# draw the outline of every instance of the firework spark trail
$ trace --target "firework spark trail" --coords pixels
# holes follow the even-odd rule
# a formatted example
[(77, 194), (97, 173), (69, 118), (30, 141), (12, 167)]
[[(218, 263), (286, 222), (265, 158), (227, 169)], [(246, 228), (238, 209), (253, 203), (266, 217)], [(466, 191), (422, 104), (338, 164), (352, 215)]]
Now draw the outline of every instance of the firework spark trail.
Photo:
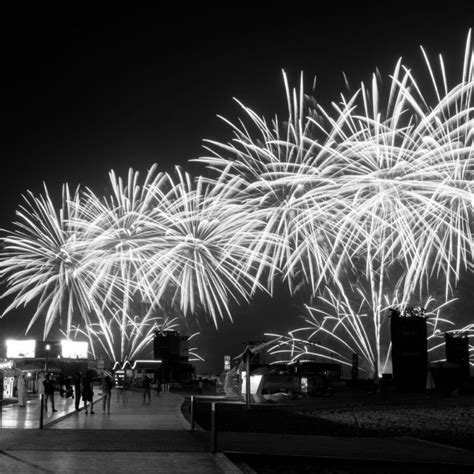
[[(268, 333), (264, 336), (279, 338), (277, 342), (270, 348), (269, 353), (273, 356), (279, 357), (278, 362), (294, 363), (303, 359), (312, 360), (321, 360), (337, 362), (347, 367), (352, 365), (351, 357), (353, 353), (360, 354), (360, 369), (369, 375), (373, 375), (374, 367), (374, 354), (371, 344), (373, 337), (367, 332), (370, 327), (364, 324), (364, 319), (369, 316), (361, 312), (361, 307), (352, 308), (348, 302), (341, 302), (337, 296), (333, 294), (327, 288), (327, 296), (321, 296), (317, 307), (306, 306), (306, 314), (303, 319), (303, 325), (285, 335)], [(452, 302), (448, 301), (430, 310), (435, 301), (430, 297), (423, 305), (427, 310), (428, 322), (428, 350), (431, 359), (442, 356), (440, 349), (444, 349), (444, 344), (440, 342), (440, 338), (444, 336), (444, 331), (451, 329), (454, 323), (441, 317), (442, 309)], [(389, 358), (390, 350), (390, 339), (388, 331), (385, 335), (385, 350), (382, 365), (377, 367), (381, 373), (391, 370)], [(389, 304), (386, 300), (384, 310), (403, 305), (399, 305), (395, 298)], [(388, 330), (388, 319), (385, 323)], [(369, 306), (362, 302), (361, 306)]]
[[(83, 337), (88, 339), (91, 352), (94, 359), (99, 354), (105, 355), (111, 362), (131, 360), (142, 357), (157, 333), (161, 333), (178, 330), (179, 326), (179, 318), (173, 318), (161, 316), (149, 312), (144, 316), (127, 316), (124, 323), (121, 312), (117, 312), (108, 320), (103, 319), (99, 322), (83, 326), (73, 326), (70, 336), (72, 340)], [(204, 360), (197, 352), (197, 347), (191, 347), (189, 353), (195, 361)], [(197, 332), (188, 337), (188, 342), (200, 334)], [(122, 344), (123, 333), (126, 341), (125, 350)]]
[(229, 304), (231, 299), (237, 301), (248, 300), (250, 294), (261, 286), (255, 278), (254, 266), (266, 257), (252, 253), (250, 245), (255, 234), (255, 227), (260, 224), (240, 207), (233, 196), (234, 189), (224, 186), (209, 186), (202, 178), (198, 178), (193, 182), (188, 174), (177, 169), (176, 181), (171, 175), (167, 175), (169, 187), (150, 187), (158, 204), (152, 216), (161, 222), (166, 233), (163, 245), (156, 246), (141, 271), (143, 278), (153, 290), (155, 296), (153, 302), (159, 305), (163, 303), (163, 299), (169, 299), (168, 304), (177, 305), (185, 316), (202, 308), (210, 315), (216, 326), (218, 319), (231, 314)]
[[(336, 204), (332, 197), (334, 184), (331, 174), (333, 152), (330, 145), (332, 139), (331, 132), (315, 119), (318, 114), (313, 110), (309, 110), (305, 100), (302, 82), (298, 91), (290, 90), (284, 73), (284, 78), (289, 111), (287, 121), (280, 123), (276, 117), (271, 128), (249, 108), (240, 104), (244, 112), (250, 119), (252, 127), (256, 129), (258, 138), (254, 139), (242, 121), (239, 126), (229, 123), (236, 136), (230, 145), (207, 140), (211, 156), (202, 157), (197, 160), (220, 172), (219, 181), (227, 179), (229, 184), (239, 190), (244, 207), (265, 225), (256, 236), (253, 248), (256, 254), (268, 255), (274, 266), (267, 274), (267, 283), (271, 292), (276, 278), (283, 273), (289, 282), (290, 289), (296, 286), (302, 272), (313, 284), (326, 267), (329, 254), (326, 233), (330, 233), (331, 227), (328, 223), (335, 223)], [(321, 137), (319, 141), (309, 140), (316, 132)], [(259, 275), (266, 273), (260, 270)]]
[[(352, 203), (352, 208), (345, 219), (341, 231), (356, 240), (343, 239), (354, 255), (365, 255), (367, 277), (370, 283), (371, 302), (367, 306), (371, 308), (376, 352), (377, 367), (381, 367), (382, 358), (380, 340), (382, 297), (389, 283), (387, 279), (394, 266), (403, 263), (406, 269), (395, 288), (403, 288), (402, 300), (409, 300), (417, 288), (420, 296), (428, 289), (429, 278), (436, 272), (444, 277), (447, 300), (452, 289), (452, 281), (457, 282), (462, 264), (466, 267), (473, 254), (472, 201), (474, 186), (472, 179), (473, 160), (472, 137), (472, 90), (474, 86), (471, 60), (467, 80), (448, 91), (446, 78), (444, 96), (436, 89), (438, 103), (433, 108), (410, 94), (410, 86), (422, 95), (410, 72), (405, 72), (403, 79), (398, 78), (399, 65), (392, 79), (401, 90), (397, 95), (402, 105), (391, 105), (401, 114), (394, 120), (393, 113), (389, 120), (381, 120), (382, 114), (377, 105), (381, 94), (373, 81), (371, 97), (362, 88), (363, 112), (345, 125), (353, 126), (353, 138), (344, 142), (348, 159), (340, 183), (340, 195)], [(399, 125), (407, 108), (414, 111), (405, 128)], [(387, 126), (394, 127), (393, 131), (387, 130)], [(392, 84), (391, 97), (395, 93)], [(428, 65), (432, 77), (432, 68)]]
[[(112, 171), (109, 176), (113, 194), (107, 198), (98, 197), (91, 191), (87, 189), (82, 221), (75, 222), (77, 226), (81, 227), (88, 242), (88, 257), (95, 262), (96, 288), (102, 288), (107, 295), (103, 302), (104, 310), (97, 317), (106, 321), (110, 318), (115, 319), (120, 316), (123, 329), (130, 323), (130, 315), (132, 303), (146, 301), (147, 286), (140, 280), (140, 270), (149, 256), (151, 244), (157, 245), (164, 233), (158, 222), (150, 217), (155, 204), (152, 194), (148, 190), (150, 185), (158, 185), (164, 179), (155, 166), (148, 171), (142, 185), (138, 173), (130, 169), (126, 181), (119, 177)], [(126, 349), (126, 330), (121, 333), (121, 361)], [(107, 323), (100, 321), (101, 326)]]
[[(234, 179), (239, 175), (247, 203), (268, 223), (259, 240), (266, 243), (269, 235), (281, 235), (278, 245), (259, 245), (259, 251), (270, 254), (291, 285), (298, 285), (296, 275), (310, 281), (315, 298), (321, 291), (320, 283), (331, 283), (335, 297), (350, 309), (348, 316), (341, 317), (331, 331), (344, 329), (346, 339), (358, 342), (358, 349), (378, 371), (388, 360), (381, 347), (384, 301), (389, 287), (394, 287), (404, 301), (429, 293), (429, 284), (435, 275), (445, 283), (445, 298), (449, 299), (462, 267), (472, 267), (473, 249), (473, 159), (473, 57), (469, 33), (461, 83), (449, 88), (441, 59), (442, 88), (437, 85), (434, 71), (425, 55), (436, 96), (435, 105), (430, 107), (411, 71), (398, 62), (391, 78), (387, 104), (383, 105), (383, 95), (375, 75), (369, 88), (364, 85), (347, 100), (343, 95), (340, 104), (334, 104), (332, 113), (318, 107), (318, 113), (302, 116), (302, 100), (296, 101), (286, 85), (289, 115), (285, 138), (281, 138), (280, 125), (276, 119), (271, 130), (254, 112), (242, 106), (244, 111), (258, 131), (258, 139), (253, 139), (244, 125), (232, 126), (236, 137), (231, 144), (210, 143), (212, 156), (198, 160)], [(364, 297), (359, 298), (360, 308), (354, 310), (343, 277), (356, 262), (365, 262), (365, 269), (359, 268), (364, 285)], [(306, 271), (307, 263), (316, 257), (317, 266)], [(320, 133), (314, 138), (315, 129)], [(299, 97), (303, 97), (301, 85)]]
[(27, 332), (40, 317), (44, 316), (44, 337), (46, 337), (58, 317), (66, 313), (66, 327), (68, 332), (74, 318), (74, 314), (77, 310), (81, 312), (86, 322), (92, 313), (100, 309), (99, 299), (101, 295), (92, 290), (95, 280), (93, 270), (86, 256), (86, 247), (80, 230), (69, 221), (81, 212), (79, 190), (72, 195), (65, 184), (62, 195), (62, 206), (58, 212), (45, 186), (44, 195), (36, 196), (30, 192), (24, 197), (25, 203), (17, 212), (18, 221), (15, 222), (16, 230), (7, 232), (2, 239), (4, 246), (0, 261), (1, 276), (6, 279), (8, 289), (2, 296), (14, 295), (13, 301), (5, 310), (3, 314), (21, 306), (25, 306), (33, 300), (38, 300), (38, 306), (29, 324)]
[[(210, 156), (197, 159), (218, 173), (217, 179), (192, 178), (178, 169), (176, 178), (152, 168), (141, 185), (137, 173), (131, 170), (125, 182), (111, 171), (112, 197), (100, 198), (89, 190), (82, 195), (65, 192), (63, 208), (58, 215), (48, 196), (37, 198), (30, 195), (13, 232), (6, 233), (0, 268), (15, 299), (6, 311), (37, 299), (41, 302), (30, 325), (46, 310), (45, 336), (67, 300), (69, 329), (76, 307), (87, 324), (94, 313), (98, 332), (106, 333), (112, 320), (124, 328), (131, 327), (132, 304), (138, 300), (152, 307), (178, 308), (184, 316), (204, 311), (215, 321), (231, 313), (231, 302), (247, 301), (254, 292), (265, 287), (272, 293), (275, 280), (284, 278), (293, 292), (309, 285), (313, 298), (334, 309), (330, 313), (318, 312), (320, 333), (332, 331), (338, 344), (357, 349), (377, 371), (388, 364), (383, 314), (389, 294), (394, 301), (425, 300), (433, 279), (442, 279), (448, 300), (463, 268), (473, 271), (474, 139), (474, 111), (472, 103), (474, 84), (472, 45), (468, 33), (461, 82), (450, 88), (441, 57), (438, 74), (423, 50), (435, 99), (416, 82), (413, 72), (398, 61), (391, 77), (387, 97), (375, 74), (371, 82), (326, 110), (304, 92), (302, 77), (298, 89), (291, 90), (284, 74), (288, 116), (282, 123), (277, 117), (270, 123), (239, 102), (249, 124), (242, 120), (236, 125), (226, 120), (235, 134), (232, 143), (207, 142)], [(124, 354), (128, 335), (122, 330), (120, 353)], [(113, 337), (105, 335), (104, 344), (110, 349)]]

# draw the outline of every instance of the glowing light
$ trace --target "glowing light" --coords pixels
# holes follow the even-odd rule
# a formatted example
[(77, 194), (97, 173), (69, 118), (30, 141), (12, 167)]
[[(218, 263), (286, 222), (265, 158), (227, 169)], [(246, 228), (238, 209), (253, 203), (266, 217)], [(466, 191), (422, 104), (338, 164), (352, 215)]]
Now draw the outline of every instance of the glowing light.
[(67, 358), (73, 358), (88, 359), (88, 343), (86, 342), (80, 341), (62, 340), (61, 343), (62, 348), (61, 353), (62, 357)]
[(139, 364), (143, 364), (147, 365), (156, 366), (158, 367), (161, 366), (162, 362), (161, 360), (148, 360), (142, 359), (144, 360), (138, 359), (137, 360), (136, 359), (131, 367), (134, 371), (136, 368), (138, 363)]
[(7, 358), (34, 358), (35, 356), (36, 340), (22, 340), (6, 339), (6, 354)]
[[(255, 375), (250, 375), (250, 393), (253, 394), (257, 394), (263, 375), (259, 374)], [(246, 375), (246, 371), (242, 371), (241, 374), (241, 393), (244, 394), (246, 393), (246, 383), (247, 378)]]

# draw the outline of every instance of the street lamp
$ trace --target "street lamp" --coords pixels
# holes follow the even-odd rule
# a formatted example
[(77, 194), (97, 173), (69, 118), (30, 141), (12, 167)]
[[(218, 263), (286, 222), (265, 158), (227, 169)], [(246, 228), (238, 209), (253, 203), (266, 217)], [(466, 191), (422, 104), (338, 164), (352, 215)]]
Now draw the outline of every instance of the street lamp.
[(50, 348), (51, 347), (50, 344), (46, 344), (45, 347), (46, 352), (45, 363), (45, 371), (47, 374), (48, 368), (48, 360)]

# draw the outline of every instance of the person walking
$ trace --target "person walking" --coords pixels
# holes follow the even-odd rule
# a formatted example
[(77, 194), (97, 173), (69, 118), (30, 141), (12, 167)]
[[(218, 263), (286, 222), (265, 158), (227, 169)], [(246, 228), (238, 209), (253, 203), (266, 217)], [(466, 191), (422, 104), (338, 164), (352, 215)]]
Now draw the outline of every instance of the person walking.
[(43, 383), (44, 387), (45, 401), (45, 411), (47, 411), (48, 404), (48, 400), (52, 401), (51, 402), (52, 408), (53, 413), (58, 411), (55, 409), (54, 398), (54, 388), (55, 390), (54, 382), (51, 378), (49, 374), (46, 374), (45, 379)]
[(25, 375), (21, 372), (18, 376), (17, 384), (17, 388), (18, 404), (21, 407), (25, 407), (27, 402), (27, 391), (26, 386)]
[(122, 399), (123, 403), (127, 403), (128, 399), (128, 392), (131, 387), (131, 384), (128, 378), (126, 376), (123, 381), (122, 395)]
[(147, 396), (148, 396), (149, 403), (151, 403), (151, 390), (150, 392), (151, 386), (151, 380), (145, 373), (145, 376), (143, 382), (143, 390), (144, 388), (143, 397), (143, 402), (144, 404)]
[(90, 402), (90, 413), (92, 414), (96, 413), (93, 410), (93, 384), (92, 377), (86, 373), (82, 379), (82, 397), (84, 404), (85, 414), (88, 414), (88, 402)]
[(36, 388), (39, 399), (40, 400), (41, 400), (41, 396), (44, 396), (45, 395), (44, 388), (45, 374), (42, 370), (41, 372), (39, 372), (37, 380), (37, 386)]
[(107, 409), (107, 413), (110, 414), (110, 407), (111, 393), (112, 387), (113, 385), (112, 380), (108, 375), (106, 376), (105, 376), (102, 382), (102, 394), (103, 400), (102, 398), (103, 414), (105, 414), (106, 407)]
[(82, 392), (81, 382), (82, 374), (81, 372), (76, 372), (73, 382), (74, 384), (75, 409), (77, 411), (81, 410), (80, 409), (80, 404)]

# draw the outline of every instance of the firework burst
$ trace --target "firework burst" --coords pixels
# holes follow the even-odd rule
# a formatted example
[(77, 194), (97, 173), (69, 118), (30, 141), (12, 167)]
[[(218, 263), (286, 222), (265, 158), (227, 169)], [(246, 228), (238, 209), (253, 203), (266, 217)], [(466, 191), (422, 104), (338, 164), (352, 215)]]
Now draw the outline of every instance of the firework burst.
[(58, 211), (54, 205), (46, 188), (43, 195), (36, 196), (30, 192), (24, 197), (25, 203), (18, 210), (14, 231), (7, 231), (2, 239), (4, 249), (1, 255), (0, 263), (1, 275), (6, 281), (8, 289), (3, 296), (14, 295), (12, 303), (5, 309), (4, 313), (37, 300), (37, 308), (26, 331), (41, 317), (44, 317), (44, 336), (45, 338), (58, 318), (65, 316), (68, 331), (78, 311), (87, 322), (92, 313), (100, 308), (98, 301), (100, 297), (99, 293), (93, 291), (95, 279), (91, 263), (86, 257), (86, 247), (81, 230), (71, 222), (82, 212), (80, 193), (77, 189), (73, 194), (65, 184), (62, 194), (62, 206)]
[(218, 319), (231, 314), (229, 304), (232, 299), (237, 302), (247, 300), (252, 291), (260, 287), (253, 271), (256, 264), (261, 262), (265, 257), (252, 251), (251, 244), (258, 222), (254, 219), (239, 205), (234, 196), (234, 190), (230, 187), (216, 185), (211, 187), (201, 177), (193, 181), (189, 175), (177, 168), (177, 179), (167, 174), (168, 186), (155, 186), (149, 189), (158, 204), (151, 217), (161, 226), (165, 233), (163, 241), (153, 247), (153, 251), (140, 272), (150, 289), (150, 297), (153, 304), (177, 306), (183, 315), (195, 313), (201, 309), (212, 318), (217, 327)]
[(328, 329), (328, 321), (339, 321), (329, 330), (339, 342), (356, 349), (377, 371), (387, 366), (386, 332), (383, 312), (390, 293), (403, 302), (427, 299), (434, 279), (443, 282), (447, 302), (463, 268), (472, 268), (473, 251), (474, 139), (472, 94), (473, 90), (473, 56), (469, 34), (467, 42), (461, 82), (449, 88), (442, 57), (440, 63), (442, 87), (438, 85), (433, 68), (424, 53), (434, 92), (434, 106), (426, 97), (411, 71), (399, 61), (391, 77), (386, 102), (376, 74), (368, 88), (363, 84), (355, 94), (345, 97), (328, 112), (318, 106), (303, 113), (303, 92), (291, 94), (286, 85), (289, 108), (289, 120), (283, 127), (275, 120), (270, 130), (264, 120), (248, 109), (244, 110), (258, 130), (258, 138), (252, 139), (245, 126), (232, 126), (236, 138), (229, 144), (211, 143), (213, 155), (199, 160), (227, 175), (242, 188), (245, 204), (254, 209), (266, 224), (258, 240), (258, 251), (269, 254), (294, 290), (301, 285), (301, 280), (309, 284), (316, 300), (329, 293), (334, 306), (341, 314), (325, 321), (321, 331)]
[[(387, 370), (390, 349), (383, 312), (393, 303), (405, 304), (414, 299), (428, 302), (433, 282), (443, 284), (445, 302), (449, 301), (463, 270), (473, 271), (474, 148), (473, 55), (469, 32), (460, 82), (450, 87), (441, 57), (438, 73), (423, 50), (431, 85), (429, 91), (416, 82), (414, 73), (398, 61), (385, 91), (376, 75), (353, 94), (342, 96), (326, 110), (305, 93), (302, 78), (298, 89), (292, 90), (283, 75), (288, 106), (288, 119), (269, 122), (239, 102), (246, 118), (236, 125), (227, 121), (235, 134), (231, 143), (207, 142), (209, 155), (197, 160), (218, 173), (216, 179), (192, 178), (178, 168), (175, 175), (160, 173), (153, 166), (141, 184), (138, 173), (131, 170), (125, 181), (110, 172), (112, 195), (102, 199), (89, 190), (72, 194), (65, 185), (61, 210), (56, 211), (48, 194), (36, 197), (29, 193), (17, 215), (16, 230), (5, 235), (0, 270), (14, 299), (6, 311), (36, 300), (40, 302), (29, 327), (44, 313), (46, 336), (59, 315), (66, 314), (68, 332), (76, 313), (84, 321), (89, 339), (97, 335), (108, 354), (122, 357), (139, 352), (138, 337), (147, 340), (157, 321), (153, 315), (157, 308), (186, 316), (205, 313), (215, 322), (232, 314), (232, 304), (248, 300), (259, 289), (273, 290), (276, 279), (285, 280), (293, 293), (307, 287), (312, 298), (307, 323), (284, 340), (293, 348), (313, 344), (311, 338), (326, 335), (338, 349), (327, 349), (343, 363), (350, 351), (361, 354), (367, 369)], [(437, 326), (442, 320), (438, 309), (433, 320)], [(143, 305), (137, 317), (134, 305)]]

